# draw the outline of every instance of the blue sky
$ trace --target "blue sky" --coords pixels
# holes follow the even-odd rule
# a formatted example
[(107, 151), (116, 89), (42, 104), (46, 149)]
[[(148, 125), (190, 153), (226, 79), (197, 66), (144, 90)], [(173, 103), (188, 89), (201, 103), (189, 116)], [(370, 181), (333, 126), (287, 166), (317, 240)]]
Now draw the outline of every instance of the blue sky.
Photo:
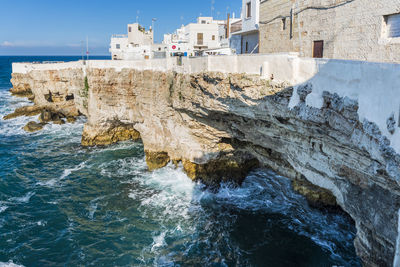
[[(126, 24), (135, 22), (138, 15), (140, 23), (147, 28), (151, 25), (152, 18), (157, 18), (155, 25), (155, 40), (160, 42), (164, 33), (172, 32), (182, 24), (186, 24), (195, 20), (199, 15), (210, 16), (212, 0), (84, 0), (0, 0), (1, 7), (0, 24), (0, 55), (81, 55), (81, 43), (88, 35), (91, 55), (107, 55), (110, 35), (126, 33)], [(235, 12), (236, 16), (240, 16), (241, 0), (214, 0), (214, 18), (225, 19), (227, 13)]]

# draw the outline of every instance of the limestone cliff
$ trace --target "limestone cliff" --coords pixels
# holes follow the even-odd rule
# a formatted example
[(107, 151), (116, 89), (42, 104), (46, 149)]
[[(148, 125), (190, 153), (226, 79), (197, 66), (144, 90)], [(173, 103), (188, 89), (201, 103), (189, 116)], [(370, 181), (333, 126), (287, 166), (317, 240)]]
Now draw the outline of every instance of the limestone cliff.
[(34, 106), (28, 106), (17, 109), (11, 114), (4, 117), (4, 119), (11, 119), (20, 116), (29, 116), (40, 115), (38, 118), (40, 122), (30, 121), (23, 129), (27, 131), (37, 131), (42, 129), (44, 125), (50, 122), (57, 124), (63, 124), (67, 122), (74, 122), (76, 117), (82, 114), (87, 114), (88, 89), (87, 78), (83, 76), (83, 69), (66, 69), (59, 71), (52, 70), (44, 71), (32, 71), (27, 74), (13, 73), (11, 81), (14, 87), (9, 90), (14, 95), (22, 97), (27, 97), (34, 102)]
[[(62, 99), (63, 103), (68, 95), (75, 95), (71, 105), (88, 117), (82, 140), (83, 145), (103, 145), (122, 140), (142, 138), (150, 170), (161, 167), (170, 161), (181, 162), (189, 177), (214, 185), (223, 180), (234, 180), (240, 183), (248, 169), (258, 166), (266, 166), (294, 180), (294, 187), (316, 203), (321, 202), (333, 205), (338, 204), (354, 219), (358, 231), (355, 243), (358, 254), (367, 266), (392, 266), (397, 248), (398, 226), (398, 211), (400, 207), (400, 188), (398, 182), (400, 175), (400, 156), (389, 146), (389, 142), (372, 122), (358, 120), (358, 102), (327, 92), (323, 95), (324, 106), (319, 109), (305, 105), (305, 99), (313, 90), (312, 85), (306, 84), (294, 90), (291, 86), (261, 79), (258, 75), (226, 74), (209, 72), (192, 74), (169, 72), (141, 71), (130, 69), (117, 70), (113, 68), (89, 68), (84, 71), (76, 70), (30, 72), (25, 75), (12, 76), (14, 88), (29, 87), (35, 96), (35, 104), (48, 104), (48, 94), (53, 99)], [(298, 94), (300, 101), (295, 107), (289, 109), (289, 102), (293, 94)]]

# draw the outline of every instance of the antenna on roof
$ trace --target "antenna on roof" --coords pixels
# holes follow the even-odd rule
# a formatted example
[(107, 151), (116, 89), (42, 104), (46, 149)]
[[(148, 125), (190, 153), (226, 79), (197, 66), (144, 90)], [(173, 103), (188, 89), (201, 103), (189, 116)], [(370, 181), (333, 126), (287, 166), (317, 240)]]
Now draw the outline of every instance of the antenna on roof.
[(157, 18), (152, 18), (152, 30), (154, 33), (154, 24), (156, 20), (157, 22)]
[(81, 51), (82, 49), (81, 54), (82, 54), (81, 57), (82, 55), (82, 60), (84, 60), (84, 42), (82, 39), (81, 44)]
[(89, 48), (88, 35), (86, 38), (86, 50), (87, 60), (89, 60)]

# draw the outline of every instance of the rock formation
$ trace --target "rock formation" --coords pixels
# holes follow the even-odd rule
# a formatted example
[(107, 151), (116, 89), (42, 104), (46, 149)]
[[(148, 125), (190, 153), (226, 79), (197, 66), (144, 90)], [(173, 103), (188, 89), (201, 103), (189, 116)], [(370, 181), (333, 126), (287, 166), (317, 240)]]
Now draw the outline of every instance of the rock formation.
[(34, 71), (26, 75), (18, 73), (13, 73), (11, 81), (14, 84), (10, 91), (13, 95), (21, 97), (27, 97), (34, 102), (34, 106), (26, 106), (17, 109), (12, 113), (3, 117), (7, 120), (20, 116), (30, 116), (41, 115), (37, 118), (41, 123), (29, 122), (23, 129), (30, 132), (41, 130), (43, 126), (50, 122), (57, 124), (63, 124), (67, 122), (71, 123), (75, 121), (77, 116), (81, 114), (86, 114), (87, 110), (85, 106), (88, 98), (84, 96), (85, 88), (85, 81), (82, 70), (74, 70), (70, 69), (63, 71), (54, 71), (50, 70), (45, 72), (39, 71)]
[[(293, 179), (294, 188), (315, 204), (340, 205), (354, 220), (358, 231), (355, 243), (358, 254), (366, 266), (392, 266), (397, 248), (398, 224), (398, 211), (400, 207), (400, 156), (390, 147), (389, 142), (372, 122), (358, 120), (358, 102), (326, 92), (323, 97), (324, 104), (321, 109), (307, 106), (305, 100), (313, 89), (311, 85), (306, 84), (296, 89), (286, 84), (279, 84), (261, 79), (258, 75), (207, 73), (186, 74), (171, 72), (139, 71), (134, 69), (88, 68), (85, 73), (80, 69), (67, 69), (56, 71), (32, 71), (26, 74), (13, 74), (13, 88), (30, 88), (35, 96), (35, 104), (53, 108), (66, 115), (82, 113), (88, 117), (82, 137), (82, 146), (106, 145), (123, 140), (141, 138), (146, 154), (146, 160), (150, 170), (165, 166), (168, 162), (181, 163), (190, 178), (200, 180), (212, 186), (226, 180), (232, 180), (240, 183), (249, 169), (259, 166), (268, 167), (283, 175)], [(290, 98), (297, 93), (301, 101), (294, 107), (289, 109)]]

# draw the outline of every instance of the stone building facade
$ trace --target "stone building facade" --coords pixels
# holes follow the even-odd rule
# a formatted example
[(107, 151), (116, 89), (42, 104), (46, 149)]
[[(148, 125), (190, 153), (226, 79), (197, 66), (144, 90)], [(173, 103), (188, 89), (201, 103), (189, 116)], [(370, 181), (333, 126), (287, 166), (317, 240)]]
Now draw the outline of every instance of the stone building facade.
[(319, 57), (340, 59), (363, 60), (382, 62), (400, 62), (400, 0), (275, 0), (261, 0), (260, 9), (260, 53), (296, 52), (305, 57)]

